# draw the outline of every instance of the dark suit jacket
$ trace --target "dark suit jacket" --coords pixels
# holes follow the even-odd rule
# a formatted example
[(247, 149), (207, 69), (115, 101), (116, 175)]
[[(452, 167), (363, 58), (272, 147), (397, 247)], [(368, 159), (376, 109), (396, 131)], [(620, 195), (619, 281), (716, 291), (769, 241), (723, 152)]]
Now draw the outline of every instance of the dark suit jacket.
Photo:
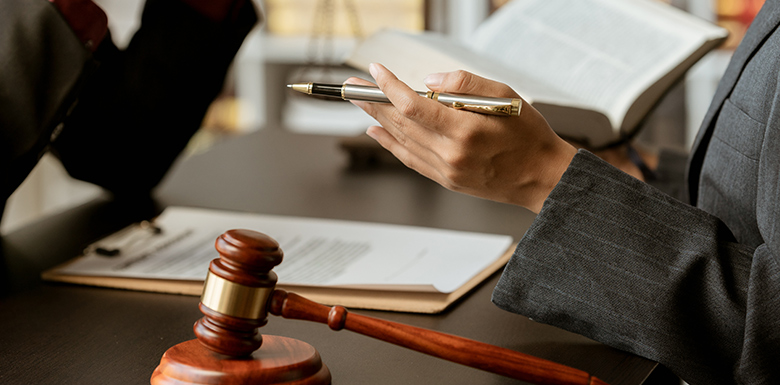
[(768, 0), (735, 54), (721, 83), (701, 129), (689, 162), (688, 179), (692, 207), (620, 172), (586, 151), (578, 154), (519, 245), (495, 289), (493, 301), (502, 308), (573, 331), (618, 348), (661, 362), (691, 384), (780, 384), (780, 87), (780, 3)]
[(245, 36), (258, 21), (250, 0), (234, 11), (235, 19), (221, 23), (213, 22), (177, 0), (148, 0), (143, 11), (141, 26), (125, 51), (118, 51), (108, 37), (93, 54), (83, 46), (54, 5), (45, 0), (2, 0), (0, 4), (0, 214), (6, 199), (24, 179), (45, 151), (52, 149), (72, 176), (100, 185), (117, 194), (145, 194), (158, 183), (191, 136), (198, 128), (208, 106), (221, 89), (227, 69)]

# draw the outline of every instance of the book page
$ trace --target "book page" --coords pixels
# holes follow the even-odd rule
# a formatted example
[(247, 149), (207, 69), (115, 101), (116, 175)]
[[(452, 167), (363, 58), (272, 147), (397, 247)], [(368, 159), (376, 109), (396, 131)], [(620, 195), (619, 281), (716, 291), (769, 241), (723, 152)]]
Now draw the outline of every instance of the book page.
[[(560, 101), (566, 104), (578, 102), (553, 88), (533, 78), (526, 78), (513, 69), (495, 60), (478, 56), (464, 46), (441, 34), (429, 32), (423, 33), (413, 33), (389, 29), (380, 31), (370, 37), (370, 44), (362, 44), (352, 51), (345, 63), (368, 72), (368, 64), (374, 62), (383, 64), (408, 86), (416, 90), (428, 90), (422, 81), (428, 74), (464, 70), (486, 78), (508, 84), (522, 97), (531, 104), (538, 97)], [(415, 52), (413, 61), (406, 55), (399, 55), (398, 52)]]
[[(555, 131), (570, 138), (580, 138), (584, 135), (587, 139), (582, 141), (608, 142), (615, 137), (613, 126), (606, 114), (583, 101), (578, 100), (550, 85), (532, 77), (524, 75), (496, 60), (478, 55), (463, 45), (455, 42), (443, 35), (435, 33), (409, 33), (396, 30), (383, 30), (373, 35), (366, 43), (358, 45), (347, 60), (348, 65), (367, 71), (369, 63), (376, 62), (383, 64), (405, 83), (415, 90), (426, 90), (423, 80), (430, 73), (464, 70), (483, 77), (507, 84), (527, 102), (533, 104), (545, 117)], [(404, 53), (415, 52), (413, 61)]]
[[(397, 290), (434, 290), (445, 294), (456, 290), (503, 255), (512, 243), (511, 236), (464, 232), (416, 227), (317, 219), (261, 215), (169, 206), (153, 223), (163, 231), (159, 234), (135, 226), (99, 241), (82, 257), (60, 269), (58, 274), (177, 280), (204, 280), (211, 260), (219, 257), (213, 245), (217, 237), (228, 229), (243, 228), (265, 233), (278, 241), (284, 253), (284, 261), (275, 268), (280, 284), (309, 286), (354, 287), (367, 286)], [(99, 248), (103, 250), (120, 250), (119, 256), (108, 256), (95, 252)]]
[(637, 96), (699, 47), (709, 37), (722, 35), (723, 31), (672, 7), (649, 0), (514, 0), (501, 8), (482, 24), (468, 44), (471, 49), (508, 66), (528, 77), (533, 77), (600, 111), (607, 111), (614, 128), (619, 128), (623, 116)]

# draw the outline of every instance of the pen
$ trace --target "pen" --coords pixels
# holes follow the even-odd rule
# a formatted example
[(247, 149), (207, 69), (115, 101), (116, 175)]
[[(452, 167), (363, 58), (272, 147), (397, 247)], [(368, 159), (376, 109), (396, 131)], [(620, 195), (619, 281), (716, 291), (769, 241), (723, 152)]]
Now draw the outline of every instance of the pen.
[[(441, 93), (430, 91), (415, 91), (421, 96), (436, 100), (445, 105), (456, 109), (492, 115), (515, 116), (519, 115), (522, 105), (522, 100), (518, 98), (496, 98), (465, 95), (458, 95)], [(391, 102), (378, 87), (345, 84), (296, 83), (287, 85), (287, 87), (304, 94), (340, 98), (344, 100), (351, 100), (386, 103)]]

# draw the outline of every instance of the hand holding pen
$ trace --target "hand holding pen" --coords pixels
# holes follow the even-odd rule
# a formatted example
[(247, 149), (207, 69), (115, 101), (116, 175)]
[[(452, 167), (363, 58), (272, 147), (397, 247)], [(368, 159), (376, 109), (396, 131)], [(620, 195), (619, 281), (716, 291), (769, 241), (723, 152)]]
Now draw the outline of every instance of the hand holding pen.
[(465, 114), (423, 97), (398, 79), (382, 65), (372, 64), (368, 70), (376, 81), (376, 85), (358, 78), (347, 79), (347, 84), (378, 87), (392, 104), (351, 100), (382, 125), (369, 127), (366, 133), (406, 165), (448, 189), (496, 201), (519, 205), (538, 213), (547, 196), (558, 182), (577, 150), (555, 134), (539, 112), (521, 99), (518, 94), (505, 84), (489, 80), (464, 71), (428, 75), (424, 82), (432, 92), (460, 95), (478, 95), (509, 100), (518, 99), (522, 106), (517, 111), (517, 116), (494, 117), (476, 113)]

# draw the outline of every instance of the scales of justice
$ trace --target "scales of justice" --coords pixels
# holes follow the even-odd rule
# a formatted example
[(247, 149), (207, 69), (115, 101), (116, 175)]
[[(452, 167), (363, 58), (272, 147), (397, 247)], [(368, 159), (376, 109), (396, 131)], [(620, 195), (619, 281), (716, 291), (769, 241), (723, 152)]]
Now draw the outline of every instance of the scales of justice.
[(151, 385), (196, 384), (258, 384), (315, 385), (331, 383), (331, 374), (314, 347), (303, 341), (285, 337), (260, 334), (260, 328), (267, 323), (267, 313), (285, 318), (305, 320), (327, 324), (333, 330), (345, 329), (450, 361), (535, 384), (552, 385), (607, 385), (584, 371), (515, 351), (448, 334), (356, 314), (351, 314), (342, 306), (329, 307), (315, 303), (296, 294), (274, 289), (278, 278), (271, 269), (282, 262), (283, 253), (277, 242), (267, 235), (249, 230), (229, 230), (217, 238), (215, 245), (219, 255), (210, 265), (199, 307), (204, 316), (193, 325), (196, 338), (176, 345), (166, 351), (151, 378)]

